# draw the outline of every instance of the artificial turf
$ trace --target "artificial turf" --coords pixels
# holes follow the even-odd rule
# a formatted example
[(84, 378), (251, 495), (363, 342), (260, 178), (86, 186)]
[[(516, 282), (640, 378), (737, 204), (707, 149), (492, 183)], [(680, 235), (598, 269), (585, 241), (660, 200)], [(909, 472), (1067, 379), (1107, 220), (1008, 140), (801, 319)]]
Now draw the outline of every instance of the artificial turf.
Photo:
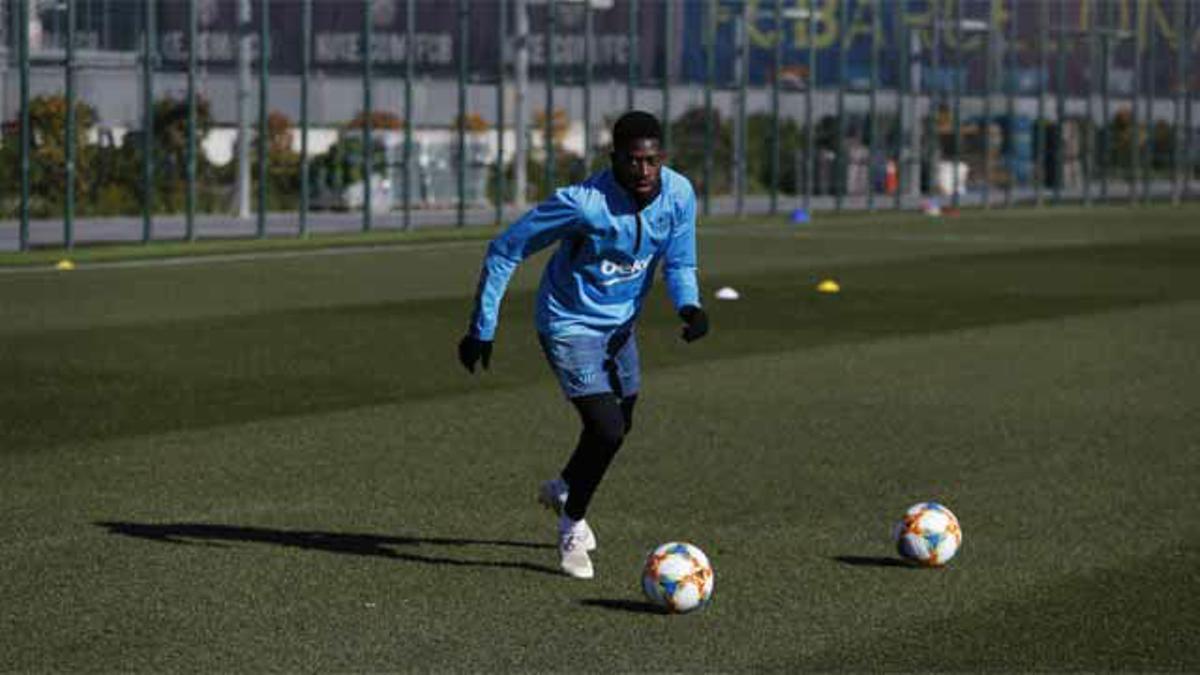
[[(581, 582), (557, 574), (551, 518), (533, 502), (537, 483), (557, 471), (578, 430), (538, 351), (530, 320), (541, 257), (519, 270), (506, 301), (492, 370), (469, 378), (452, 357), (469, 311), (483, 241), (312, 256), (50, 271), (0, 277), (0, 671), (799, 670), (1177, 670), (1200, 670), (1200, 451), (1200, 208), (971, 212), (955, 219), (862, 218), (794, 228), (775, 222), (701, 227), (701, 280), (708, 298), (721, 285), (740, 291), (738, 302), (708, 301), (714, 332), (704, 341), (684, 346), (662, 290), (651, 297), (639, 329), (644, 386), (635, 427), (588, 515), (600, 540), (595, 581)], [(637, 583), (642, 558), (657, 542), (688, 539), (708, 552), (716, 568), (716, 600), (699, 615), (665, 617), (644, 603)], [(944, 570), (897, 565), (887, 532), (908, 504), (932, 497), (955, 509), (965, 531), (964, 549)], [(840, 280), (841, 294), (818, 294), (814, 285), (826, 276)]]

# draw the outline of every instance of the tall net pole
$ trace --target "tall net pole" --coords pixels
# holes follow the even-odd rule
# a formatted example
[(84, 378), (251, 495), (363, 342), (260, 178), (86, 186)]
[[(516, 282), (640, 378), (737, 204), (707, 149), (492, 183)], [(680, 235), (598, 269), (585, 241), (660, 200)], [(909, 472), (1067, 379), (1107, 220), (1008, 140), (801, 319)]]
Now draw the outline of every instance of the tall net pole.
[(806, 146), (805, 187), (804, 194), (804, 208), (806, 212), (811, 213), (814, 188), (816, 164), (816, 140), (814, 110), (814, 98), (818, 80), (815, 42), (816, 36), (815, 26), (816, 16), (816, 0), (808, 0), (808, 12), (806, 20), (807, 55), (808, 73), (805, 96)]
[(143, 23), (143, 118), (142, 169), (143, 204), (142, 215), (143, 226), (142, 233), (143, 244), (153, 239), (154, 174), (154, 105), (153, 101), (154, 89), (154, 73), (156, 46), (155, 36), (157, 32), (155, 2), (146, 2), (144, 6)]
[(196, 0), (187, 0), (187, 32), (188, 36), (187, 75), (187, 133), (185, 162), (186, 170), (185, 240), (194, 241), (196, 237), (195, 221), (196, 209), (197, 153), (197, 120), (196, 75), (198, 53), (197, 34), (198, 36)]
[(258, 131), (258, 172), (259, 176), (257, 215), (257, 236), (263, 239), (266, 235), (266, 226), (269, 174), (268, 142), (269, 138), (269, 69), (270, 60), (269, 0), (260, 0), (259, 46), (259, 108)]
[(74, 238), (73, 226), (75, 207), (76, 175), (76, 96), (75, 91), (76, 71), (75, 47), (76, 37), (76, 0), (66, 0), (66, 20), (65, 73), (66, 122), (65, 127), (65, 182), (63, 235), (64, 247), (69, 250), (73, 248)]
[(303, 238), (308, 236), (308, 214), (310, 206), (310, 166), (308, 140), (309, 132), (309, 90), (308, 81), (310, 77), (312, 29), (312, 0), (302, 0), (301, 74), (300, 91), (300, 201), (298, 219), (299, 236)]
[(373, 26), (372, 17), (373, 11), (372, 0), (363, 0), (363, 12), (360, 32), (361, 40), (361, 62), (363, 122), (361, 132), (362, 153), (361, 160), (361, 171), (363, 178), (363, 194), (362, 231), (366, 232), (371, 230), (373, 226), (372, 177), (374, 147), (373, 138), (373, 91), (372, 72), (373, 50), (372, 40)]

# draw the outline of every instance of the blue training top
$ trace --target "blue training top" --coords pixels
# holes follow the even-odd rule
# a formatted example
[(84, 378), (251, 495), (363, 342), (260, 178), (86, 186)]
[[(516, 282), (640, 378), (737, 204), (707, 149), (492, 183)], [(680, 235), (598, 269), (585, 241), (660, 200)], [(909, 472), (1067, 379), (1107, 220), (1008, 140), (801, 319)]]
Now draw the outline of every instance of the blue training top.
[(556, 190), (555, 194), (516, 221), (490, 243), (483, 263), (469, 333), (482, 340), (494, 340), (502, 297), (516, 267), (524, 259), (558, 240), (562, 243), (547, 264), (540, 283), (536, 317), (537, 331), (549, 335), (605, 334), (632, 321), (639, 314), (642, 301), (651, 288), (654, 272), (661, 259), (665, 284), (677, 310), (687, 305), (700, 305), (696, 271), (695, 226), (696, 203), (694, 190), (685, 176), (663, 166), (659, 196), (639, 211), (631, 195), (617, 183), (610, 169), (597, 173), (581, 183)]

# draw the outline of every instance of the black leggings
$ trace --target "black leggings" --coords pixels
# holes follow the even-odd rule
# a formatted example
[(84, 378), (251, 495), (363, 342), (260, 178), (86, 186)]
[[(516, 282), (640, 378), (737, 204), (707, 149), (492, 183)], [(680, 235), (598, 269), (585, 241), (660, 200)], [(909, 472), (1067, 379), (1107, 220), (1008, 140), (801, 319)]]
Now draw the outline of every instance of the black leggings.
[(594, 493), (632, 425), (636, 394), (625, 398), (618, 398), (615, 394), (607, 393), (570, 399), (580, 414), (583, 427), (577, 446), (561, 475), (569, 487), (569, 494), (565, 509), (566, 515), (575, 520), (583, 519)]

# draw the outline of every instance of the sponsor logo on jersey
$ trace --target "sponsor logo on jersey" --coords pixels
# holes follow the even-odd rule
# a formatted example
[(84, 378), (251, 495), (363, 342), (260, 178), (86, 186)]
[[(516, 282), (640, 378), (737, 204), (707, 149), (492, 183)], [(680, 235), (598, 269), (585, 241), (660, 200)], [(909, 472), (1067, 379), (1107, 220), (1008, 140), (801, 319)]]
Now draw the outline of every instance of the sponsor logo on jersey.
[(610, 277), (600, 283), (604, 286), (609, 286), (634, 280), (641, 276), (649, 266), (653, 256), (648, 256), (642, 259), (636, 259), (629, 263), (619, 263), (606, 259), (601, 262), (600, 271), (603, 276)]

